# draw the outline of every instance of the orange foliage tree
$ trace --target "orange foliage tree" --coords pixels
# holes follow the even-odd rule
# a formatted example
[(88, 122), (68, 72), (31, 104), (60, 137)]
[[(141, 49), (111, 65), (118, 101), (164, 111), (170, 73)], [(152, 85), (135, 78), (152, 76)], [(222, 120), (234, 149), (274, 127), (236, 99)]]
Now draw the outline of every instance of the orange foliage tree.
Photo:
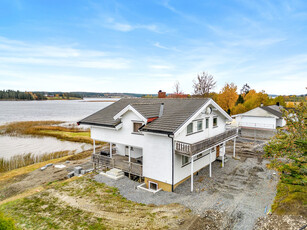
[(217, 98), (217, 102), (223, 109), (229, 113), (230, 113), (231, 109), (234, 107), (236, 102), (238, 98), (237, 90), (237, 86), (233, 83), (226, 83), (226, 84), (222, 89), (219, 94)]

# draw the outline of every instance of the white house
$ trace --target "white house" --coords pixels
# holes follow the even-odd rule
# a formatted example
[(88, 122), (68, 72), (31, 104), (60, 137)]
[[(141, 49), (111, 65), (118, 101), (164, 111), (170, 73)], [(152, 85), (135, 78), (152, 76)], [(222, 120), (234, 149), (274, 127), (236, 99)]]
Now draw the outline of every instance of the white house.
[(241, 126), (242, 136), (247, 136), (254, 137), (255, 134), (258, 137), (269, 138), (275, 134), (277, 127), (282, 127), (286, 125), (286, 120), (282, 117), (282, 113), (281, 109), (284, 108), (278, 104), (277, 105), (261, 106), (241, 114), (234, 115), (233, 118), (235, 119), (234, 123), (240, 128)]
[(91, 125), (91, 138), (95, 141), (101, 141), (110, 143), (110, 152), (106, 153), (101, 153), (94, 150), (92, 159), (96, 168), (106, 167), (120, 169), (127, 173), (143, 178), (147, 188), (156, 190), (161, 188), (166, 191), (173, 191), (181, 183), (191, 177), (191, 189), (193, 192), (193, 175), (204, 167), (209, 166), (210, 177), (211, 175), (211, 163), (220, 157), (224, 166), (225, 145), (227, 141), (237, 138), (237, 129), (226, 130), (226, 122), (231, 121), (231, 117), (211, 99), (147, 99), (143, 98), (141, 99), (122, 99), (99, 111), (85, 118), (78, 123), (83, 124)]

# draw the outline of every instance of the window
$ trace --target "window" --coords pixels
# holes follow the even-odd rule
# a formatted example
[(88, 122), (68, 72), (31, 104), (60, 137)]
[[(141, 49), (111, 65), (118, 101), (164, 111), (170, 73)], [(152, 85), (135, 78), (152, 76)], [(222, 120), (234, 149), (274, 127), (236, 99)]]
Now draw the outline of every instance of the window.
[(187, 134), (193, 133), (193, 123), (194, 122), (190, 123), (187, 127)]
[(149, 189), (154, 190), (158, 190), (158, 184), (153, 182), (149, 181)]
[(206, 118), (206, 129), (210, 128), (209, 127), (209, 118)]
[(214, 117), (213, 120), (213, 127), (217, 127), (217, 117)]
[(189, 157), (185, 156), (182, 156), (182, 166), (183, 166), (189, 163)]
[(138, 133), (140, 128), (141, 128), (142, 124), (143, 123), (135, 122), (133, 124), (133, 131), (134, 133)]
[(198, 120), (200, 121), (197, 121), (197, 131), (202, 131), (203, 129), (203, 124), (202, 120)]

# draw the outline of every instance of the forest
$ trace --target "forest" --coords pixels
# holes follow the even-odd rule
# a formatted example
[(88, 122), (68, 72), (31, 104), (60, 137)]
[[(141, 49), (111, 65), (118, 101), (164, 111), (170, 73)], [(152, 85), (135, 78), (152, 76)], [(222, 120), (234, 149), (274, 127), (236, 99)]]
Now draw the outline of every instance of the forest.
[(24, 92), (20, 91), (8, 90), (0, 90), (0, 100), (46, 100), (47, 98), (41, 93)]

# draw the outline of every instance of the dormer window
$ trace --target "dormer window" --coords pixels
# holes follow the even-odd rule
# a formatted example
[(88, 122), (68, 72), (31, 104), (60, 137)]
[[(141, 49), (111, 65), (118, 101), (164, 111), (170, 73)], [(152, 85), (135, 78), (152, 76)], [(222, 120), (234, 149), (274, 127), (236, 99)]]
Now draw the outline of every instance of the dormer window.
[(133, 122), (133, 131), (134, 133), (138, 133), (139, 131), (139, 130), (143, 124), (140, 122)]

